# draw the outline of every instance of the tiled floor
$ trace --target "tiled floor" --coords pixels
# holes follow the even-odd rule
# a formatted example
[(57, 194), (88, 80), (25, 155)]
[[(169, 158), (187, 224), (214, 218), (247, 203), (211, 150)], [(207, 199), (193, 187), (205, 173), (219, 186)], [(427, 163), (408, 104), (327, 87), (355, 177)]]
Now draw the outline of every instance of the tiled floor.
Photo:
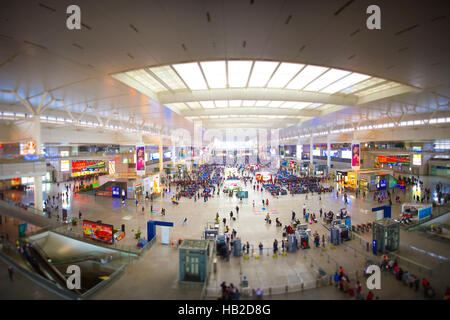
[[(170, 231), (170, 239), (201, 239), (206, 224), (213, 221), (217, 212), (229, 221), (229, 212), (239, 205), (240, 209), (236, 221), (227, 222), (231, 229), (236, 229), (238, 237), (256, 247), (261, 240), (265, 248), (271, 247), (274, 239), (281, 241), (281, 228), (264, 223), (265, 214), (261, 203), (262, 199), (269, 198), (269, 206), (266, 210), (276, 210), (271, 215), (274, 220), (277, 216), (283, 224), (289, 223), (293, 209), (301, 219), (303, 203), (318, 216), (320, 206), (326, 211), (332, 210), (337, 213), (341, 208), (347, 207), (354, 225), (375, 220), (375, 213), (371, 213), (371, 208), (380, 205), (373, 201), (371, 196), (364, 200), (356, 199), (353, 193), (349, 195), (349, 204), (345, 206), (343, 198), (330, 193), (321, 195), (321, 202), (317, 194), (309, 195), (307, 201), (303, 195), (272, 197), (265, 192), (261, 193), (249, 188), (249, 198), (242, 201), (222, 195), (213, 198), (206, 202), (182, 198), (177, 206), (172, 204), (169, 196), (153, 201), (153, 210), (158, 213), (150, 213), (150, 202), (144, 203), (145, 213), (130, 199), (124, 207), (117, 199), (84, 195), (69, 195), (69, 201), (62, 204), (69, 212), (77, 217), (80, 210), (84, 219), (101, 220), (118, 228), (124, 223), (126, 227), (126, 237), (123, 243), (129, 245), (136, 245), (133, 230), (140, 229), (145, 237), (147, 220), (157, 220), (174, 222), (174, 226)], [(327, 243), (327, 251), (313, 248), (282, 256), (275, 259), (270, 255), (257, 260), (253, 258), (246, 260), (232, 257), (230, 262), (219, 261), (217, 274), (211, 274), (210, 289), (223, 281), (239, 283), (241, 270), (247, 277), (251, 286), (275, 286), (293, 282), (314, 279), (314, 270), (320, 268), (331, 274), (341, 264), (349, 274), (355, 274), (364, 267), (365, 255), (370, 256), (357, 239), (333, 249)], [(178, 284), (178, 253), (176, 249), (160, 244), (159, 235), (156, 244), (128, 269), (122, 277), (102, 292), (96, 298), (150, 299), (155, 298), (168, 299), (200, 297), (202, 286)], [(438, 276), (449, 265), (447, 261), (435, 257), (425, 252), (430, 252), (446, 258), (450, 258), (450, 245), (425, 238), (414, 232), (401, 231), (401, 244), (400, 254), (440, 270)], [(449, 181), (442, 178), (430, 177), (421, 177), (426, 187), (431, 186), (440, 181), (448, 186)], [(311, 225), (312, 232), (328, 235), (328, 231), (319, 223)], [(57, 186), (48, 184), (44, 189), (47, 195), (58, 192)], [(404, 193), (399, 193), (402, 201), (410, 201), (412, 192), (411, 188)], [(393, 217), (397, 217), (401, 210), (400, 205), (394, 204), (392, 210)], [(32, 201), (33, 195), (31, 191), (21, 196), (24, 201)], [(162, 217), (159, 212), (163, 206), (166, 210), (166, 215)], [(450, 282), (448, 276), (442, 282), (443, 287)], [(255, 199), (255, 209), (251, 204)], [(187, 216), (187, 224), (182, 223)], [(59, 190), (64, 189), (61, 183)]]

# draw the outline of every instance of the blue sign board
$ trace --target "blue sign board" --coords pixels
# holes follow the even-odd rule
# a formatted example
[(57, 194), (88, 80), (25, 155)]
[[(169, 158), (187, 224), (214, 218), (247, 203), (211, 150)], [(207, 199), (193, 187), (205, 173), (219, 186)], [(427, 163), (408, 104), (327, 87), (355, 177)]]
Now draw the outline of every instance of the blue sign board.
[(430, 205), (430, 207), (422, 209), (419, 210), (418, 215), (419, 220), (427, 217), (431, 215), (432, 213), (432, 208)]
[(115, 198), (120, 198), (120, 187), (116, 187), (118, 186), (114, 187), (113, 185), (112, 190), (112, 197)]

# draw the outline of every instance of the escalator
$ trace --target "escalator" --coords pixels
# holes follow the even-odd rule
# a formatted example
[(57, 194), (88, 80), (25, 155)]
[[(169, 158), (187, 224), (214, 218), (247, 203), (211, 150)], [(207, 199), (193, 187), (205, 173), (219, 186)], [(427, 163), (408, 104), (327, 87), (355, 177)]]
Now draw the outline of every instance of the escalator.
[[(46, 279), (50, 280), (52, 282), (60, 288), (67, 290), (66, 277), (59, 272), (47, 259), (37, 247), (29, 245), (22, 245), (23, 253), (23, 257), (27, 264), (40, 275)], [(86, 290), (82, 288), (80, 289), (73, 289), (73, 292), (80, 295)]]

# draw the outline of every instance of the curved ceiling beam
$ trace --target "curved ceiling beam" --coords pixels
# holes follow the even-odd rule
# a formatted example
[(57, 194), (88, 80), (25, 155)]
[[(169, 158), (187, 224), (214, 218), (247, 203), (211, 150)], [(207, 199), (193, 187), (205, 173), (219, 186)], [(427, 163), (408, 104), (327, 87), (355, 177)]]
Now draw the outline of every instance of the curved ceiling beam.
[(259, 100), (282, 101), (292, 101), (343, 105), (355, 105), (358, 101), (357, 97), (351, 96), (346, 96), (332, 95), (316, 92), (304, 92), (295, 90), (264, 88), (230, 88), (228, 89), (216, 89), (193, 91), (175, 92), (163, 92), (158, 94), (158, 101), (163, 105), (171, 103), (189, 102), (215, 100)]
[(181, 115), (187, 117), (203, 116), (216, 115), (256, 115), (277, 115), (296, 116), (300, 117), (309, 118), (320, 116), (322, 114), (320, 111), (310, 110), (302, 110), (282, 108), (260, 107), (241, 107), (239, 108), (221, 108), (207, 109), (187, 110), (179, 112)]

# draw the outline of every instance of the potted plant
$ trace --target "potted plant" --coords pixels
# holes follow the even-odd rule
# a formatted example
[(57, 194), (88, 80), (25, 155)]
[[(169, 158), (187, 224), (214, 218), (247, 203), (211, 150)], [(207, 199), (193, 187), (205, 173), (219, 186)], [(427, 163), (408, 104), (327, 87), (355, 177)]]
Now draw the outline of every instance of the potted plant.
[(139, 228), (138, 230), (135, 234), (135, 239), (139, 240), (141, 236), (141, 232)]
[(71, 221), (73, 226), (76, 226), (78, 222), (78, 219), (74, 217), (74, 219), (73, 217)]

